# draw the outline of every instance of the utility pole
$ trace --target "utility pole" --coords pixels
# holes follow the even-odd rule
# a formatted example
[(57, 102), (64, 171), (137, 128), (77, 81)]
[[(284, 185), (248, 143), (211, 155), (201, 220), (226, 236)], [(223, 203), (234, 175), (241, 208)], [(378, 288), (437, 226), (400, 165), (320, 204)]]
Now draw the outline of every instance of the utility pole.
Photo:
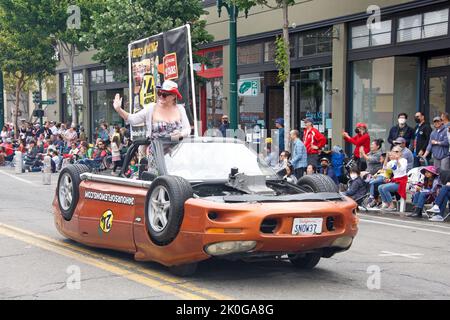
[[(235, 5), (231, 3), (230, 4), (226, 3), (222, 0), (217, 0), (218, 14), (220, 18), (223, 6), (226, 8), (229, 16), (229, 50), (230, 62), (229, 66), (230, 84), (229, 98), (230, 114), (230, 129), (237, 129), (239, 121), (238, 105), (237, 82), (237, 20), (239, 12), (239, 8)], [(246, 10), (245, 14), (247, 15), (248, 11)]]
[[(42, 79), (40, 75), (38, 80), (39, 88), (39, 96), (40, 98), (38, 104), (38, 110), (42, 110)], [(43, 111), (39, 111), (39, 115), (40, 123), (41, 129), (43, 125)]]

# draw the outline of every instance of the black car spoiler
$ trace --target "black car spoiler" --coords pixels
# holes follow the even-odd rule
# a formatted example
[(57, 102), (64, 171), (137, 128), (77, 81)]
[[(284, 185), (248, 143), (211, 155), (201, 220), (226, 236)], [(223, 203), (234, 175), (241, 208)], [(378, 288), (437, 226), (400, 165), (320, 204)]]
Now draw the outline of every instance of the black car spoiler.
[(286, 195), (282, 196), (260, 195), (234, 195), (224, 196), (223, 199), (226, 202), (231, 203), (254, 202), (304, 202), (325, 201), (329, 201), (344, 200), (344, 198), (341, 194), (337, 193), (304, 193), (302, 194)]

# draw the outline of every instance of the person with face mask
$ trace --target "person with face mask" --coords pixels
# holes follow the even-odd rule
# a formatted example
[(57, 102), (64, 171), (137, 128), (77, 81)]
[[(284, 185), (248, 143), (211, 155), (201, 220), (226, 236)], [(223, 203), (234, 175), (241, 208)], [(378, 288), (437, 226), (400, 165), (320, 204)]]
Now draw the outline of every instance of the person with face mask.
[(418, 167), (421, 165), (420, 162), (421, 157), (425, 154), (428, 144), (432, 130), (430, 124), (425, 121), (425, 117), (424, 113), (419, 111), (415, 115), (415, 119), (416, 125), (412, 149), (414, 157), (414, 167)]
[(391, 150), (394, 146), (394, 140), (395, 140), (400, 137), (404, 138), (406, 141), (406, 147), (409, 148), (414, 136), (414, 130), (410, 127), (408, 126), (406, 122), (408, 117), (406, 113), (400, 113), (398, 116), (398, 125), (395, 126), (391, 128), (389, 134), (388, 141), (391, 145)]
[(356, 135), (351, 138), (347, 132), (343, 131), (342, 135), (346, 141), (356, 146), (355, 147), (353, 156), (357, 163), (359, 170), (362, 171), (366, 170), (367, 166), (365, 159), (361, 159), (361, 148), (363, 148), (366, 154), (370, 152), (370, 137), (368, 133), (368, 129), (367, 124), (363, 123), (357, 123), (355, 131)]
[(367, 188), (365, 183), (362, 178), (361, 178), (359, 169), (356, 167), (354, 167), (350, 169), (350, 176), (349, 187), (347, 191), (343, 193), (344, 195), (349, 197), (355, 200), (361, 199), (367, 192)]

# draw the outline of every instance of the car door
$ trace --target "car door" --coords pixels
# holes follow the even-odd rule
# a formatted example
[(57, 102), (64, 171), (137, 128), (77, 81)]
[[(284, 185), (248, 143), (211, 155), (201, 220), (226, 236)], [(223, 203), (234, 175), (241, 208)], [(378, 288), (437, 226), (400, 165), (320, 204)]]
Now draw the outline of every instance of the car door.
[[(107, 183), (99, 181), (95, 181), (96, 177), (94, 175), (93, 180), (83, 181), (80, 185), (80, 200), (79, 228), (83, 242), (95, 246), (130, 252), (135, 252), (134, 238), (133, 233), (133, 224), (135, 217), (135, 210), (136, 194), (139, 194), (137, 188), (118, 184), (122, 178), (118, 178), (106, 177), (110, 179), (117, 179), (116, 183)], [(101, 180), (103, 176), (97, 175), (97, 179)]]

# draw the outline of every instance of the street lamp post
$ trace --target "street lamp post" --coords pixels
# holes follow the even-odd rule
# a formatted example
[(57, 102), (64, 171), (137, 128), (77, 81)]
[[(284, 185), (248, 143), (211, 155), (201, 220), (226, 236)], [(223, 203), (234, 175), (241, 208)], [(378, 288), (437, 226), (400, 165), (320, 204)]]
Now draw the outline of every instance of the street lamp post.
[[(239, 8), (235, 4), (231, 3), (227, 3), (222, 0), (217, 0), (218, 14), (220, 18), (223, 6), (225, 7), (228, 13), (230, 19), (229, 22), (229, 50), (230, 62), (229, 66), (230, 84), (229, 98), (230, 114), (230, 127), (237, 130), (239, 121), (238, 112), (238, 105), (237, 82), (237, 20), (239, 12)], [(247, 10), (245, 13), (247, 14)]]

